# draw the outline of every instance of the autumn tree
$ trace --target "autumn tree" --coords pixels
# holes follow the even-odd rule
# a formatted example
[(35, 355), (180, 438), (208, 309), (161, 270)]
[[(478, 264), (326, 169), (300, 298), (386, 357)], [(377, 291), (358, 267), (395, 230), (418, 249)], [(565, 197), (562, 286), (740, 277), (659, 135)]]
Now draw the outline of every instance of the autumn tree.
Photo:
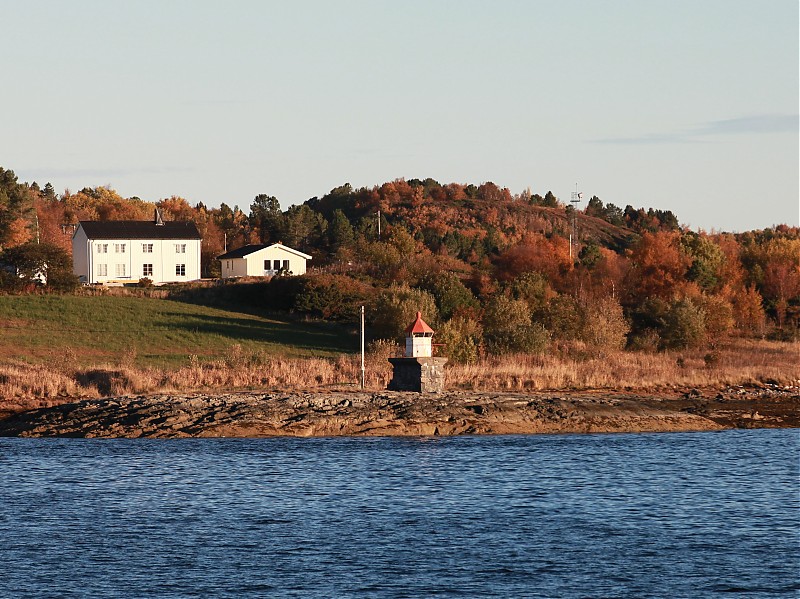
[(697, 305), (703, 310), (704, 315), (705, 333), (707, 341), (713, 344), (719, 342), (729, 335), (735, 325), (734, 310), (732, 303), (726, 298), (719, 295), (709, 294), (703, 294), (694, 300)]
[(604, 355), (610, 352), (622, 350), (627, 342), (627, 335), (631, 328), (624, 315), (622, 307), (617, 299), (606, 297), (585, 306), (581, 331), (581, 339), (586, 342), (587, 346), (597, 354)]
[(194, 221), (196, 216), (197, 212), (189, 203), (186, 199), (175, 195), (161, 200), (156, 203), (156, 207), (160, 210), (164, 219), (168, 221)]
[(35, 213), (33, 203), (34, 193), (22, 184), (18, 183), (17, 177), (13, 171), (0, 168), (0, 248), (10, 246), (20, 245), (32, 238), (31, 229)]
[(639, 300), (649, 297), (671, 298), (685, 281), (685, 276), (692, 260), (682, 249), (680, 243), (680, 234), (676, 232), (661, 232), (651, 233), (645, 232), (632, 250), (630, 258), (632, 265), (633, 292)]
[(72, 251), (71, 236), (72, 230), (68, 227), (65, 231), (61, 226), (69, 223), (65, 215), (64, 205), (56, 199), (48, 199), (41, 195), (35, 201), (35, 207), (39, 232), (39, 238), (42, 243), (47, 243), (59, 247), (70, 255)]
[(496, 276), (500, 281), (509, 281), (526, 272), (538, 272), (546, 276), (550, 283), (556, 287), (572, 266), (569, 256), (569, 244), (567, 240), (558, 236), (554, 236), (549, 239), (539, 234), (531, 234), (524, 241), (509, 248), (500, 254), (495, 260)]
[(735, 325), (740, 331), (754, 335), (763, 335), (765, 330), (766, 318), (764, 310), (762, 297), (753, 285), (745, 288), (737, 290), (733, 297), (732, 306)]

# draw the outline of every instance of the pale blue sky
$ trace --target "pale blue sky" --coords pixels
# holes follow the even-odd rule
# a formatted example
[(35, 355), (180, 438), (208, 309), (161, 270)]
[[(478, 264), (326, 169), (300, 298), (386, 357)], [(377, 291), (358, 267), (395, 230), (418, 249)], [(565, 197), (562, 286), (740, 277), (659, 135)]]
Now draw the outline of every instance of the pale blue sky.
[(671, 210), (689, 227), (741, 231), (780, 223), (799, 224), (798, 85), (798, 0), (595, 0), (218, 1), (0, 0), (3, 23), (0, 50), (4, 85), (0, 96), (5, 122), (0, 140), (0, 166), (14, 170), (22, 181), (52, 182), (58, 192), (102, 185), (152, 201), (175, 195), (216, 207), (223, 202), (246, 209), (259, 192), (277, 196), (285, 209), (346, 182), (367, 187), (398, 178), (431, 177), (443, 183), (492, 181), (513, 191), (553, 192), (566, 201), (575, 188), (622, 207), (627, 204)]

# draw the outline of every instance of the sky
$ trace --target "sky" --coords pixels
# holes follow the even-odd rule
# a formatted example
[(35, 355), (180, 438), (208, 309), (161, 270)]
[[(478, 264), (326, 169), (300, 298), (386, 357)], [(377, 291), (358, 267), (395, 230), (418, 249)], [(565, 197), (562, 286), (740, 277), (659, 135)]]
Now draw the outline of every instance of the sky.
[(175, 195), (210, 206), (237, 205), (247, 212), (256, 194), (276, 195), (284, 209), (348, 182), (355, 187), (370, 187), (400, 178), (433, 178), (442, 183), (495, 183), (514, 192), (553, 193), (566, 202), (574, 190), (616, 205), (672, 210), (691, 229), (742, 231), (800, 222), (800, 155), (798, 151), (799, 53), (797, 0), (297, 0), (140, 0), (127, 2), (102, 0), (0, 0), (3, 27), (0, 43), (2, 130), (0, 134), (0, 167), (13, 170), (21, 181), (53, 184), (57, 192), (108, 185), (124, 196), (154, 201)]

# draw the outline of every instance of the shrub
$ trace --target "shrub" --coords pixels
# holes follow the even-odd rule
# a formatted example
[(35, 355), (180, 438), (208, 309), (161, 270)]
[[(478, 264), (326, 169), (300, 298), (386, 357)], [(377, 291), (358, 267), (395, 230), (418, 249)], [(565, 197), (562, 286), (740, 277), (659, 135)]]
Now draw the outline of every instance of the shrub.
[(741, 331), (755, 335), (763, 335), (766, 327), (766, 318), (761, 294), (753, 287), (748, 287), (736, 293), (733, 299), (733, 314), (737, 328)]
[(378, 363), (382, 364), (387, 361), (389, 357), (401, 357), (403, 354), (403, 347), (395, 341), (383, 339), (377, 339), (369, 342), (366, 348), (366, 359), (372, 363)]
[(515, 328), (519, 326), (529, 325), (531, 322), (531, 314), (526, 301), (512, 299), (502, 294), (498, 294), (491, 298), (487, 304), (484, 314), (483, 321), (484, 327), (487, 334), (497, 331)]
[(706, 328), (705, 311), (689, 299), (680, 299), (672, 302), (669, 311), (666, 316), (664, 325), (661, 333), (663, 348), (675, 349), (697, 347), (705, 340)]
[(648, 352), (653, 353), (658, 351), (661, 346), (661, 338), (658, 332), (654, 329), (643, 329), (636, 333), (631, 335), (629, 341), (628, 346), (630, 350)]
[(467, 289), (456, 274), (451, 272), (439, 272), (425, 274), (419, 282), (418, 287), (432, 294), (435, 300), (441, 318), (448, 319), (452, 317), (455, 312), (478, 307), (478, 301), (469, 289)]
[(307, 280), (306, 276), (298, 277), (272, 277), (265, 286), (265, 293), (267, 305), (274, 310), (289, 311), (295, 308), (297, 297), (304, 291)]
[(603, 353), (607, 350), (622, 350), (625, 346), (630, 327), (624, 316), (622, 308), (618, 301), (613, 298), (607, 297), (588, 306), (585, 313), (584, 324), (581, 336), (588, 346), (597, 352)]
[(669, 303), (661, 298), (649, 297), (629, 312), (631, 320), (631, 329), (629, 347), (632, 350), (655, 351), (661, 350), (664, 346), (661, 334), (664, 329), (667, 315), (670, 309)]
[(513, 280), (509, 287), (513, 298), (524, 300), (528, 305), (533, 314), (542, 311), (546, 306), (548, 301), (552, 299), (555, 295), (547, 279), (541, 274), (537, 272), (526, 272)]
[(413, 289), (404, 285), (393, 285), (378, 294), (368, 312), (369, 322), (373, 338), (395, 340), (399, 341), (404, 338), (404, 330), (414, 321), (417, 311), (421, 312), (426, 322), (434, 328), (438, 321), (437, 311), (435, 301), (431, 294), (423, 290)]
[(583, 315), (581, 307), (573, 297), (568, 295), (558, 295), (550, 300), (540, 317), (543, 324), (557, 340), (574, 340), (582, 338)]
[(144, 288), (148, 288), (153, 286), (153, 280), (147, 277), (141, 277), (138, 282), (138, 286)]
[(455, 363), (464, 364), (474, 363), (478, 360), (483, 334), (483, 330), (480, 324), (474, 320), (463, 316), (458, 316), (444, 324), (436, 335), (434, 341), (442, 344), (444, 349), (440, 352)]
[(509, 351), (517, 351), (527, 353), (541, 354), (545, 352), (549, 346), (551, 339), (551, 334), (544, 326), (539, 323), (532, 323), (532, 324), (518, 328), (513, 333), (506, 341)]
[(550, 333), (540, 323), (531, 323), (530, 309), (525, 301), (512, 299), (502, 295), (497, 295), (488, 303), (484, 316), (484, 327), (486, 343), (490, 351), (495, 354), (501, 354), (513, 352), (541, 353), (546, 349), (550, 340)]
[(72, 273), (72, 261), (68, 253), (55, 245), (45, 243), (41, 244), (31, 242), (22, 245), (7, 249), (2, 253), (1, 260), (7, 268), (0, 279), (0, 283), (5, 288), (21, 291), (26, 291), (42, 284), (49, 289), (57, 291), (72, 291), (78, 287), (79, 283), (78, 277)]
[(345, 275), (318, 275), (300, 277), (300, 285), (293, 299), (293, 308), (298, 311), (327, 319), (353, 321), (358, 319), (360, 306), (365, 304), (372, 292), (372, 288)]
[(735, 323), (733, 313), (733, 306), (729, 301), (722, 297), (714, 295), (704, 295), (698, 298), (698, 305), (704, 311), (705, 321), (705, 330), (706, 336), (710, 341), (715, 342), (728, 335), (733, 328)]

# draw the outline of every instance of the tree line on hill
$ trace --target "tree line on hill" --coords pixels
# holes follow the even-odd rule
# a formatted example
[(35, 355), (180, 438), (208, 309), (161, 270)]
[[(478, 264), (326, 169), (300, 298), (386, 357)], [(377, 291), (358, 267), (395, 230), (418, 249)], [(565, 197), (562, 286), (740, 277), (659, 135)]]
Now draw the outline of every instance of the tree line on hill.
[(253, 199), (248, 211), (223, 203), (216, 209), (175, 196), (151, 203), (135, 197), (123, 198), (112, 189), (97, 187), (56, 194), (51, 184), (19, 183), (13, 171), (0, 169), (0, 263), (23, 265), (23, 276), (0, 274), (0, 284), (7, 288), (32, 285), (34, 266), (46, 260), (55, 276), (48, 284), (62, 290), (76, 284), (69, 272), (72, 226), (80, 220), (150, 220), (156, 205), (167, 220), (195, 221), (202, 235), (202, 272), (205, 277), (219, 276), (218, 254), (246, 244), (280, 242), (313, 255), (314, 270), (305, 277), (277, 278), (262, 285), (271, 305), (330, 319), (353, 319), (357, 305), (368, 304), (376, 337), (396, 338), (412, 314), (421, 309), (457, 360), (470, 361), (481, 353), (536, 352), (561, 344), (594, 352), (623, 347), (652, 350), (713, 344), (731, 333), (786, 338), (797, 337), (800, 308), (800, 228), (785, 225), (737, 234), (695, 232), (681, 226), (671, 211), (616, 206), (593, 196), (582, 210), (561, 202), (552, 192), (515, 194), (494, 184), (441, 184), (431, 179), (398, 180), (354, 190), (348, 183), (283, 211), (277, 198), (262, 193)]

